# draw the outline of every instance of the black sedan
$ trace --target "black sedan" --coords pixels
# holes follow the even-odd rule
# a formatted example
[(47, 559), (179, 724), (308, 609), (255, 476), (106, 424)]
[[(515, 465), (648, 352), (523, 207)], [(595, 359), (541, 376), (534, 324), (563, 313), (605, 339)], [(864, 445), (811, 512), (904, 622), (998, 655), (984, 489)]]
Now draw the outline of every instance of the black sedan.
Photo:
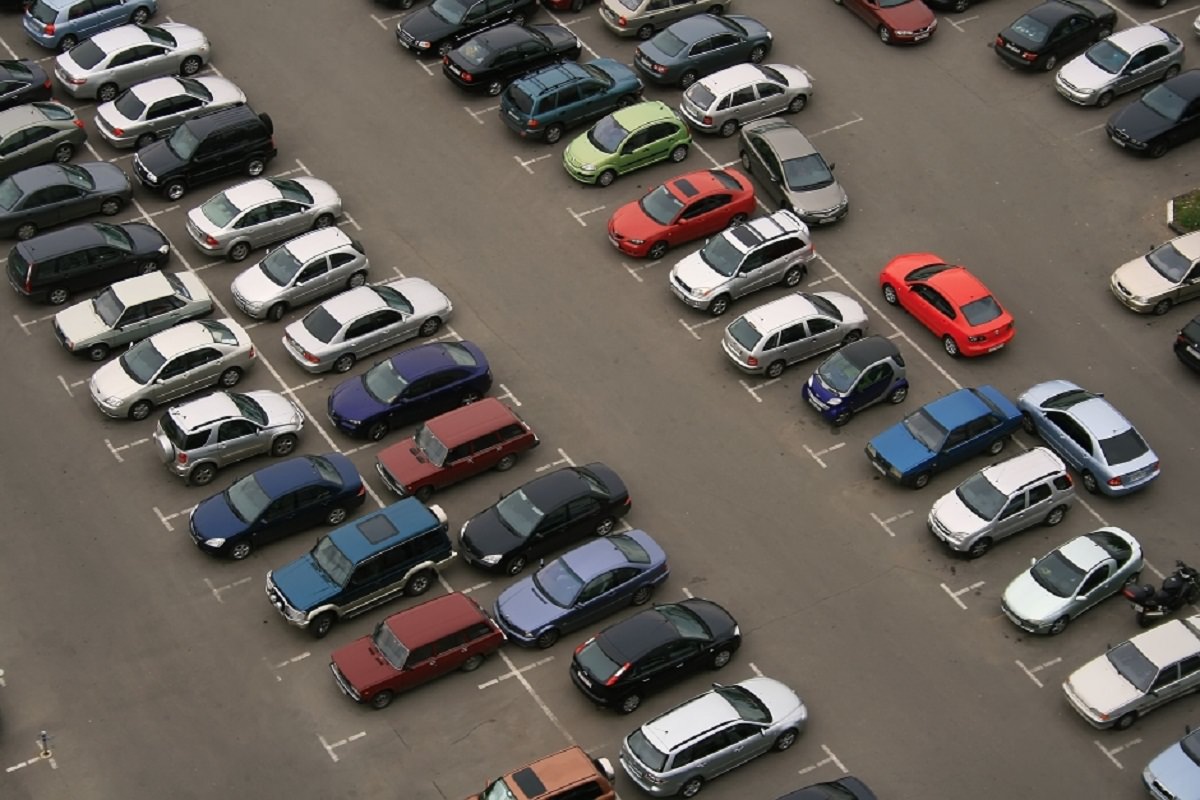
[(460, 88), (481, 91), (495, 97), (516, 77), (549, 64), (566, 59), (577, 60), (581, 53), (581, 42), (571, 31), (560, 25), (542, 25), (524, 26), (509, 24), (478, 34), (443, 57), (443, 73)]
[(746, 62), (760, 64), (771, 50), (773, 38), (766, 26), (752, 17), (736, 15), (715, 15), (706, 13), (689, 17), (674, 23), (637, 47), (633, 65), (647, 81), (660, 85), (677, 85), (685, 90), (699, 78), (730, 66)]
[(397, 24), (396, 35), (398, 44), (419, 55), (444, 57), (459, 43), (475, 33), (493, 28), (506, 23), (521, 25), (537, 12), (538, 0), (434, 0), (430, 5), (406, 16)]
[(1200, 374), (1200, 316), (1196, 316), (1178, 332), (1174, 347), (1174, 351), (1181, 362)]
[(121, 168), (106, 162), (89, 162), (77, 164), (52, 164), (33, 167), (19, 172), (0, 182), (0, 236), (25, 240), (35, 235), (43, 228), (90, 215), (98, 212), (109, 216), (117, 214), (131, 198), (132, 190), (128, 177)]
[(1075, 54), (1094, 43), (1110, 35), (1116, 25), (1116, 11), (1102, 0), (1048, 0), (1029, 11), (997, 35), (992, 48), (1004, 61), (1018, 68), (1051, 71), (1062, 60)]
[(1107, 134), (1112, 141), (1123, 148), (1154, 158), (1162, 157), (1170, 149), (1200, 136), (1200, 69), (1193, 69), (1182, 73), (1149, 90), (1138, 100), (1122, 108), (1111, 116), (1106, 126)]
[(785, 795), (777, 800), (877, 800), (876, 795), (860, 780), (853, 776), (846, 776), (830, 782), (817, 783)]
[(52, 95), (52, 82), (43, 68), (31, 60), (0, 60), (0, 110), (31, 102), (51, 100)]
[(660, 690), (677, 684), (681, 675), (702, 668), (720, 669), (726, 665), (740, 646), (741, 638), (737, 621), (720, 605), (702, 598), (690, 598), (679, 603), (658, 605), (606, 628), (576, 649), (570, 669), (574, 684), (595, 703), (626, 713), (634, 711), (645, 697)]
[(582, 467), (567, 467), (534, 479), (501, 498), (497, 503), (468, 520), (461, 528), (460, 539), (463, 557), (467, 562), (484, 569), (515, 575), (522, 571), (529, 560), (563, 548), (588, 535), (607, 536), (615, 530), (616, 521), (629, 510), (631, 502), (626, 486), (613, 470), (597, 461)]

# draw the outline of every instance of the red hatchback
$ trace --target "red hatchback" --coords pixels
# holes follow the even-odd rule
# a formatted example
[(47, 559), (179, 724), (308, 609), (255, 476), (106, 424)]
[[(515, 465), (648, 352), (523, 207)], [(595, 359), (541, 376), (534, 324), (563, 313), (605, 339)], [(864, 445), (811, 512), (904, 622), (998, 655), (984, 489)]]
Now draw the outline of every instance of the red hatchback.
[(880, 285), (886, 302), (903, 308), (942, 340), (944, 348), (949, 355), (977, 356), (999, 350), (1013, 338), (1015, 331), (1012, 317), (998, 302), (983, 283), (962, 266), (944, 263), (938, 256), (928, 253), (913, 253), (895, 257), (880, 273)]
[(685, 174), (657, 187), (641, 198), (617, 209), (610, 219), (608, 227), (609, 239), (620, 251), (633, 257), (659, 259), (673, 246), (711, 235), (729, 226), (744, 223), (755, 210), (755, 194), (750, 180), (735, 170), (711, 169)]

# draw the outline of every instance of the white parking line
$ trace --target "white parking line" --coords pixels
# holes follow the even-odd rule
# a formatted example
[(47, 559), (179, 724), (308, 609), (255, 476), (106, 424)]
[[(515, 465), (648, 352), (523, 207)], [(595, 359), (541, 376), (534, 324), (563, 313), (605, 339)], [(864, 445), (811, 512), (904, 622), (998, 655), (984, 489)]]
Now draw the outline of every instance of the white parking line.
[(759, 667), (755, 663), (751, 662), (747, 665), (756, 677), (763, 677), (763, 673)]
[(479, 125), (485, 125), (485, 120), (481, 118), (481, 115), (493, 112), (499, 109), (499, 104), (481, 109), (477, 111), (467, 106), (463, 106), (464, 110), (474, 118)]
[(827, 276), (810, 281), (806, 284), (808, 288), (814, 287), (826, 282), (836, 280), (836, 276), (832, 275), (827, 275)]
[(294, 396), (294, 393), (302, 389), (321, 383), (324, 379), (323, 377), (321, 378), (314, 379), (294, 387), (287, 387), (283, 389), (282, 394)]
[(40, 738), (34, 741), (38, 749), (38, 755), (25, 761), (13, 765), (6, 768), (6, 773), (12, 773), (24, 768), (35, 764), (44, 762), (49, 764), (52, 769), (57, 769), (57, 764), (47, 743)]
[(985, 581), (980, 581), (956, 592), (951, 590), (944, 582), (940, 584), (944, 590), (962, 610), (967, 610), (967, 606), (958, 598), (962, 595), (977, 589), (985, 584)]
[(693, 594), (687, 587), (682, 587), (681, 592), (689, 599), (695, 598)]
[(122, 225), (137, 221), (144, 218), (153, 218), (178, 209), (182, 206), (179, 203), (154, 212), (140, 214), (136, 217), (121, 221)]
[(1200, 5), (1194, 5), (1188, 8), (1181, 9), (1175, 12), (1150, 20), (1142, 24), (1155, 24), (1179, 16), (1192, 13), (1200, 9)]
[(4, 670), (0, 668), (0, 688), (6, 687), (6, 682), (4, 678)]
[(504, 393), (496, 396), (496, 399), (503, 400), (510, 400), (515, 406), (520, 407), (523, 405), (519, 400), (505, 384), (499, 382), (498, 386)]
[(490, 585), (492, 581), (484, 581), (486, 582), (479, 583), (461, 590), (459, 590), (459, 593), (464, 594), (469, 594), (473, 592), (477, 591)]
[(1107, 123), (1100, 123), (1100, 124), (1092, 126), (1074, 135), (1077, 137), (1086, 135), (1098, 130), (1105, 128)]
[(700, 340), (701, 336), (696, 333), (696, 329), (702, 327), (721, 321), (719, 317), (711, 317), (711, 318), (702, 322), (696, 323), (690, 325), (683, 319), (679, 317), (678, 321), (695, 339)]
[(15, 52), (8, 44), (3, 38), (0, 38), (0, 44), (9, 55), (10, 59), (15, 60), (19, 58)]
[(323, 736), (319, 735), (318, 737), (322, 745), (335, 763), (339, 761), (339, 756), (333, 751), (337, 748), (341, 747), (366, 736), (366, 731), (360, 731), (360, 732), (333, 743), (328, 743)]
[(623, 260), (620, 262), (627, 272), (639, 282), (644, 284), (644, 280), (640, 273), (649, 269), (655, 265), (655, 262), (650, 262), (636, 266), (631, 265)]
[(210, 579), (206, 578), (203, 580), (209, 588), (214, 597), (218, 602), (223, 604), (222, 594), (228, 590), (247, 583), (251, 581), (251, 577), (246, 577), (220, 587), (215, 586)]
[(522, 673), (530, 671), (538, 667), (554, 660), (554, 656), (548, 656), (516, 670), (505, 673), (496, 678), (485, 682), (478, 685), (478, 689), (482, 690), (491, 686), (496, 685), (503, 681), (517, 676)]
[(759, 390), (766, 387), (780, 382), (781, 378), (775, 378), (760, 382), (756, 385), (752, 386), (744, 379), (739, 379), (739, 384), (759, 403), (763, 402), (762, 398), (757, 394)]
[(155, 505), (152, 509), (169, 532), (176, 530), (170, 521), (190, 513), (196, 506), (187, 507), (181, 511), (166, 515)]
[(530, 174), (534, 174), (534, 171), (529, 165), (539, 161), (547, 159), (556, 154), (553, 153), (550, 153), (527, 160), (522, 159), (518, 156), (514, 155), (513, 157), (522, 168), (526, 170)]
[[(577, 35), (575, 37), (579, 40), (581, 48), (590, 54), (593, 59), (600, 57), (597, 52), (590, 47), (582, 38)], [(556, 24), (563, 25), (567, 25), (556, 15), (546, 9), (546, 13), (554, 20)], [(583, 18), (576, 17), (571, 24), (582, 20)]]
[(62, 375), (56, 375), (60, 383), (69, 396), (74, 397), (73, 387), (77, 387), (83, 384), (86, 380), (77, 381), (69, 384)]
[(569, 207), (565, 208), (575, 219), (582, 227), (587, 227), (587, 224), (582, 217), (604, 210), (607, 206), (601, 206), (585, 211), (577, 212)]
[(361, 226), (349, 213), (342, 211), (342, 217), (353, 226), (356, 230), (360, 232), (363, 230)]
[(1104, 746), (1099, 740), (1093, 740), (1097, 746), (1109, 759), (1117, 768), (1123, 770), (1124, 768), (1120, 761), (1115, 758), (1116, 755), (1128, 748), (1141, 743), (1142, 739), (1138, 738), (1130, 741), (1125, 744), (1115, 748), (1109, 749)]
[(308, 169), (306, 165), (297, 158), (296, 162), (300, 171), (304, 172), (308, 177), (313, 177), (312, 172)]
[(389, 30), (389, 26), (386, 23), (393, 21), (405, 15), (403, 14), (397, 14), (381, 18), (377, 17), (373, 14), (369, 14), (370, 18), (374, 20), (378, 24), (385, 30)]
[(1035, 673), (1039, 672), (1049, 667), (1062, 662), (1063, 658), (1059, 657), (1032, 668), (1026, 667), (1020, 659), (1015, 662), (1039, 688), (1044, 688), (1042, 682), (1036, 677)]
[(14, 319), (22, 329), (24, 333), (28, 336), (32, 335), (29, 330), (29, 327), (36, 324), (53, 319), (56, 315), (57, 312), (29, 321), (23, 321), (17, 314), (13, 314)]
[(826, 754), (826, 758), (813, 764), (799, 770), (798, 774), (803, 775), (829, 763), (835, 764), (844, 775), (849, 772), (843, 764), (825, 744), (821, 744), (820, 747)]
[(942, 21), (946, 22), (956, 28), (960, 33), (965, 32), (961, 26), (962, 23), (972, 21), (980, 18), (980, 14), (973, 16), (956, 19), (952, 17), (942, 17)]
[(535, 468), (535, 472), (544, 472), (558, 466), (575, 466), (575, 462), (568, 456), (562, 448), (558, 448), (558, 452), (562, 457), (558, 460)]
[(424, 61), (418, 58), (415, 63), (422, 69), (426, 72), (427, 76), (432, 77), (435, 75), (434, 70)]
[[(283, 678), (278, 671), (290, 665), (298, 662), (309, 657), (311, 653), (306, 651), (298, 655), (276, 664), (271, 665), (268, 661), (268, 663), (275, 675), (277, 682), (282, 682)], [(267, 661), (264, 656), (264, 661)]]
[(839, 442), (839, 443), (818, 451), (814, 451), (805, 444), (804, 448), (815, 461), (819, 464), (822, 469), (826, 469), (827, 465), (820, 457), (845, 446), (845, 442)]
[(106, 161), (98, 152), (94, 147), (90, 141), (85, 140), (84, 144), (93, 157), (97, 161)]
[(346, 450), (342, 451), (342, 455), (349, 456), (381, 444), (381, 442), (368, 442)]
[(1130, 14), (1115, 4), (1110, 4), (1115, 11), (1129, 21), (1135, 26), (1139, 26), (1143, 24), (1136, 19)]
[(114, 457), (118, 462), (123, 463), (125, 459), (121, 456), (121, 452), (151, 441), (151, 437), (145, 437), (120, 446), (114, 446), (110, 439), (105, 438), (104, 442)]
[(914, 510), (907, 510), (898, 514), (892, 516), (886, 519), (882, 519), (873, 512), (870, 515), (876, 523), (880, 525), (890, 537), (895, 537), (895, 532), (891, 529), (890, 525), (913, 514)]
[(809, 135), (808, 138), (813, 138), (842, 129), (859, 122), (863, 121), (863, 118), (855, 112), (851, 112), (855, 114), (855, 119), (848, 121)]

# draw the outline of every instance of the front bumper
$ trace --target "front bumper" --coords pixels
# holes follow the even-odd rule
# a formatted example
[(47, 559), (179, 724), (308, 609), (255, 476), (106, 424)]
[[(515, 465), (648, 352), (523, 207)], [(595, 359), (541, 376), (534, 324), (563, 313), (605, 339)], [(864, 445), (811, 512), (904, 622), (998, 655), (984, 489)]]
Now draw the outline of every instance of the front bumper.
[(335, 663), (330, 662), (329, 666), (335, 681), (341, 691), (356, 702), (360, 703), (363, 702), (361, 694), (357, 691), (340, 670)]
[(808, 211), (801, 209), (796, 209), (796, 213), (800, 217), (802, 221), (809, 225), (824, 225), (836, 223), (848, 215), (849, 205), (848, 203), (829, 209), (817, 211)]
[(408, 493), (403, 485), (395, 479), (387, 469), (381, 463), (376, 462), (376, 470), (380, 476), (387, 488), (397, 495), (402, 498), (407, 497)]
[(1110, 280), (1110, 289), (1112, 293), (1121, 304), (1133, 311), (1137, 313), (1147, 314), (1152, 311), (1156, 303), (1155, 298), (1139, 298), (1132, 295), (1117, 279), (1114, 275)]
[(115, 405), (106, 404), (98, 393), (93, 384), (89, 383), (89, 393), (95, 404), (103, 414), (111, 418), (118, 419), (127, 417), (129, 408), (133, 402), (129, 399), (117, 399)]
[(287, 622), (302, 629), (308, 627), (310, 620), (305, 613), (290, 604), (273, 583), (269, 573), (266, 582), (266, 593), (270, 602)]
[(1005, 602), (1002, 599), (1001, 606), (1002, 610), (1006, 617), (1015, 625), (1022, 630), (1032, 634), (1039, 635), (1044, 634), (1050, 625), (1037, 623), (1026, 620), (1012, 612)]
[(1193, 345), (1177, 340), (1173, 348), (1176, 355), (1183, 364), (1200, 373), (1200, 345)]
[(1083, 106), (1090, 106), (1095, 105), (1102, 91), (1085, 91), (1066, 82), (1060, 76), (1055, 79), (1055, 89), (1061, 96), (1073, 103)]
[(707, 310), (710, 304), (712, 297), (720, 293), (715, 291), (709, 295), (702, 298), (697, 297), (686, 291), (677, 283), (676, 279), (672, 276), (669, 281), (669, 287), (672, 293), (681, 301), (690, 307), (699, 310)]
[(1072, 707), (1090, 724), (1095, 728), (1103, 730), (1110, 728), (1116, 723), (1117, 716), (1109, 715), (1107, 719), (1103, 719), (1085, 703), (1073, 690), (1068, 682), (1063, 682), (1063, 688), (1066, 698)]

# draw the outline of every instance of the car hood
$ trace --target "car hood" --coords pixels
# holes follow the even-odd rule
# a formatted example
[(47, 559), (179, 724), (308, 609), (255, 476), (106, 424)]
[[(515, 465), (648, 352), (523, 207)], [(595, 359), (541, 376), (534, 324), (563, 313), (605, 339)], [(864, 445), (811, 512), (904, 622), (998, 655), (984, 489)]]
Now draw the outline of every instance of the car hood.
[(890, 464), (903, 472), (916, 469), (933, 457), (933, 453), (911, 435), (902, 423), (898, 423), (871, 439), (870, 443), (881, 456)]
[(879, 8), (878, 13), (881, 18), (895, 29), (913, 31), (927, 27), (935, 22), (935, 15), (924, 3), (917, 0), (889, 8)]
[(335, 596), (342, 589), (320, 570), (310, 554), (306, 554), (295, 561), (272, 572), (271, 576), (275, 585), (290, 604), (301, 611), (309, 611)]
[(519, 536), (508, 528), (502, 521), (495, 506), (492, 506), (471, 518), (463, 527), (461, 535), (465, 545), (481, 556), (494, 555), (505, 556), (525, 543), (527, 539)]
[(185, 163), (169, 147), (166, 139), (162, 139), (138, 149), (134, 157), (150, 174), (161, 176)]
[(381, 403), (367, 392), (362, 375), (344, 381), (333, 389), (328, 400), (328, 409), (342, 418), (362, 421), (374, 415), (387, 411), (389, 406)]
[(756, 677), (744, 681), (739, 684), (760, 699), (767, 708), (773, 722), (795, 716), (799, 712), (804, 712), (804, 705), (798, 695), (785, 685), (774, 679), (763, 677)]
[(956, 492), (951, 492), (937, 501), (931, 509), (931, 515), (949, 532), (969, 535), (979, 532), (987, 523), (966, 506)]
[(615, 157), (615, 154), (605, 153), (594, 146), (589, 139), (586, 131), (573, 139), (567, 147), (564, 153), (564, 160), (571, 164), (582, 165), (591, 164), (595, 165), (603, 163)]
[(1057, 78), (1077, 88), (1086, 89), (1100, 89), (1111, 83), (1117, 77), (1102, 69), (1088, 59), (1086, 53), (1074, 58), (1061, 68)]
[(91, 299), (75, 304), (55, 314), (55, 323), (65, 338), (77, 345), (109, 332), (111, 328), (103, 322), (95, 312)]
[(1157, 136), (1174, 128), (1176, 124), (1151, 109), (1139, 100), (1122, 108), (1112, 115), (1108, 124), (1113, 129), (1127, 135), (1133, 140), (1143, 142), (1149, 141)]
[(1031, 572), (1027, 570), (1016, 577), (1003, 592), (1003, 603), (1016, 617), (1031, 623), (1050, 623), (1067, 613), (1074, 599), (1060, 597), (1043, 588), (1033, 577)]
[(840, 207), (847, 203), (847, 195), (836, 178), (831, 184), (813, 189), (805, 189), (797, 190), (788, 188), (787, 192), (794, 208), (802, 212), (818, 212)]
[(1113, 274), (1113, 278), (1128, 290), (1135, 297), (1153, 298), (1178, 288), (1178, 284), (1171, 282), (1152, 267), (1145, 256), (1141, 256), (1119, 267)]
[(307, 177), (291, 178), (306, 189), (313, 198), (314, 208), (332, 209), (336, 214), (341, 212), (341, 198), (331, 185), (325, 181), (319, 179)]
[(424, 7), (402, 19), (398, 24), (398, 29), (412, 36), (415, 40), (435, 42), (452, 35), (461, 30), (461, 25), (448, 22), (439, 17), (428, 7)]
[(145, 389), (143, 385), (136, 382), (126, 373), (118, 358), (99, 368), (92, 376), (90, 384), (97, 394), (103, 397), (129, 398), (135, 393)]
[(726, 15), (726, 19), (734, 22), (745, 30), (749, 39), (753, 39), (769, 37), (770, 33), (768, 28), (756, 19), (749, 16), (741, 15)]
[(90, 162), (76, 165), (88, 172), (95, 184), (94, 194), (103, 194), (116, 193), (128, 196), (131, 192), (131, 185), (128, 177), (122, 168), (113, 164), (102, 162)]
[(138, 255), (149, 255), (157, 253), (165, 254), (169, 253), (169, 243), (165, 236), (156, 228), (146, 223), (133, 222), (124, 224), (120, 227), (132, 238), (134, 252)]
[(374, 688), (396, 676), (398, 671), (389, 663), (373, 644), (370, 636), (364, 636), (333, 652), (331, 656), (331, 660), (354, 688), (361, 693), (371, 693)]
[(671, 277), (679, 279), (693, 290), (708, 290), (726, 283), (732, 279), (719, 273), (707, 264), (700, 255), (700, 250), (682, 258), (671, 270)]
[(272, 281), (261, 268), (259, 264), (255, 264), (238, 275), (231, 283), (231, 290), (246, 300), (251, 303), (260, 303), (272, 300), (280, 295), (286, 288)]
[(568, 29), (562, 25), (552, 24), (536, 24), (529, 27), (545, 35), (555, 50), (559, 52), (571, 49), (579, 44), (578, 38)]
[(378, 460), (397, 482), (407, 485), (437, 474), (441, 469), (429, 462), (424, 454), (416, 446), (412, 437), (380, 451), (377, 457)]
[[(1200, 766), (1183, 749), (1181, 743), (1176, 742), (1153, 759), (1145, 769), (1146, 782), (1156, 782), (1170, 793), (1169, 796), (1179, 800), (1200, 800)], [(1188, 735), (1195, 737), (1195, 733)]]
[(193, 511), (191, 517), (191, 524), (197, 535), (202, 539), (227, 538), (243, 533), (247, 530), (247, 524), (235, 514), (222, 493), (210, 497), (200, 502)]
[(642, 209), (639, 201), (634, 201), (619, 208), (614, 212), (609, 222), (609, 231), (628, 239), (644, 239), (662, 230), (662, 226), (647, 215)]
[(504, 591), (496, 601), (496, 610), (504, 616), (511, 626), (525, 632), (534, 633), (559, 618), (566, 610), (551, 602), (539, 592), (530, 576), (521, 580)]
[(1116, 671), (1106, 656), (1100, 656), (1087, 663), (1071, 674), (1067, 681), (1072, 692), (1088, 707), (1102, 713), (1111, 714), (1141, 698), (1143, 694)]
[(261, 406), (267, 418), (267, 426), (276, 427), (301, 424), (304, 419), (304, 415), (297, 406), (285, 397), (276, 392), (267, 390), (260, 390), (244, 393)]

